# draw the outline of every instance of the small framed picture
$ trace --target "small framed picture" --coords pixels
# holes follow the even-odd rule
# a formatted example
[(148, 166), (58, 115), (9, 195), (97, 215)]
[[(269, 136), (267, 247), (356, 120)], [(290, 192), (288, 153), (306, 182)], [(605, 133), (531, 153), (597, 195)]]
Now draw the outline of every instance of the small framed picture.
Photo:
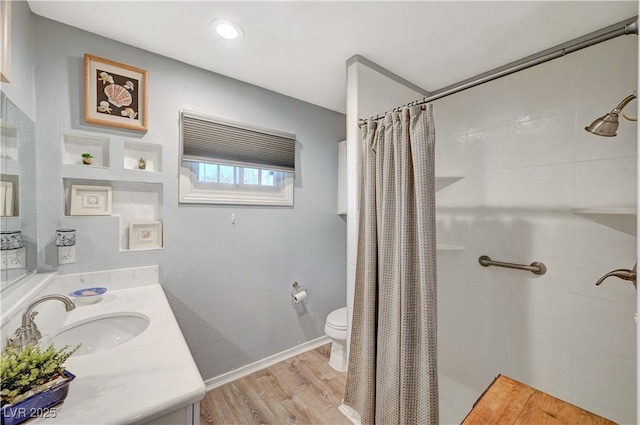
[(107, 216), (111, 215), (112, 207), (112, 188), (109, 186), (71, 185), (70, 216)]
[(139, 222), (131, 222), (129, 230), (129, 249), (134, 250), (157, 249), (163, 247), (162, 226), (162, 221), (141, 221)]
[(85, 122), (144, 132), (148, 131), (147, 84), (147, 71), (142, 69), (87, 54), (84, 55), (85, 75)]
[(0, 216), (6, 217), (10, 217), (14, 216), (14, 187), (13, 182), (4, 181), (0, 181)]

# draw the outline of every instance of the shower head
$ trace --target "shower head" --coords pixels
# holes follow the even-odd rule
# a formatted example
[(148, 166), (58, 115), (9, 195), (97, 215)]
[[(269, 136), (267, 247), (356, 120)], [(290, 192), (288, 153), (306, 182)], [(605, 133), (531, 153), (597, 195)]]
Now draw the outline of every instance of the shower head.
[(584, 129), (589, 132), (599, 136), (610, 137), (615, 137), (619, 124), (618, 116), (620, 116), (613, 111), (597, 119), (591, 124)]
[[(596, 135), (607, 137), (615, 137), (619, 122), (619, 116), (623, 108), (630, 102), (637, 97), (636, 92), (634, 92), (623, 100), (620, 104), (609, 113), (595, 120), (595, 121), (585, 128), (585, 130)], [(634, 120), (636, 119), (630, 118), (623, 114), (624, 117), (629, 120)]]

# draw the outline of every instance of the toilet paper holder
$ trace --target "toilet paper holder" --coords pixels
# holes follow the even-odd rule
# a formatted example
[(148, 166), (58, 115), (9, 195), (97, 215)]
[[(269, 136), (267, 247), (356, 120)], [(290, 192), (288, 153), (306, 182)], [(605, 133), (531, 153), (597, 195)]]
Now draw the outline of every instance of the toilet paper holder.
[(306, 299), (307, 294), (307, 290), (303, 288), (301, 288), (298, 282), (294, 282), (292, 286), (293, 288), (291, 295), (292, 298), (294, 303), (298, 303)]

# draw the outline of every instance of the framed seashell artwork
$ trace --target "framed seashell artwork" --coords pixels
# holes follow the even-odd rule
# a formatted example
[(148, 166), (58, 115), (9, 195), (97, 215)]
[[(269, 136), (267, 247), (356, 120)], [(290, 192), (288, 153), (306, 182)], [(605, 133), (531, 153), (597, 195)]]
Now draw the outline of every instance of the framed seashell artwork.
[(147, 82), (148, 77), (146, 70), (123, 64), (88, 54), (84, 54), (85, 72), (85, 122), (90, 123), (144, 132), (148, 131)]

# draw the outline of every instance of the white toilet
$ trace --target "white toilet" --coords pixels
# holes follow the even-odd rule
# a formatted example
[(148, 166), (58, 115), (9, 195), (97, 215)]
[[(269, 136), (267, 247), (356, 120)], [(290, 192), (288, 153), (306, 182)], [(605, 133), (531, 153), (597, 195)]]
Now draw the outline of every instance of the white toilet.
[(329, 363), (330, 366), (336, 370), (342, 372), (346, 372), (348, 363), (347, 352), (347, 308), (345, 307), (332, 311), (327, 317), (325, 327), (325, 333), (332, 341), (331, 353)]

